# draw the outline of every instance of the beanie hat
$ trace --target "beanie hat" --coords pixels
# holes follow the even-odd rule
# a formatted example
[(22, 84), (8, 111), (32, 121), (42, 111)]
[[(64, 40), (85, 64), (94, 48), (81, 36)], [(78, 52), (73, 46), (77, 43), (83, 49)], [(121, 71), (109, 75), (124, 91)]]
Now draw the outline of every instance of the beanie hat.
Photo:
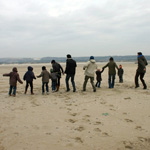
[(67, 58), (71, 58), (71, 55), (69, 54), (68, 53)]
[(94, 59), (94, 56), (90, 56), (90, 59)]

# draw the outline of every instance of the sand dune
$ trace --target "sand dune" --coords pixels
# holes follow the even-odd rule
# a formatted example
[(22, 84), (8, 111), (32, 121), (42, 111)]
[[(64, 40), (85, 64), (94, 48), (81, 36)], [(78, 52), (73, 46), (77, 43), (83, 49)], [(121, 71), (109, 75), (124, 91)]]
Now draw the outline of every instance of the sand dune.
[[(135, 71), (137, 67), (137, 64), (131, 63), (122, 63), (125, 72), (124, 77), (124, 83), (119, 83), (116, 75), (116, 83), (114, 89), (108, 89), (108, 73), (107, 68), (102, 75), (102, 81), (101, 88), (97, 88), (97, 92), (94, 93), (90, 84), (88, 83), (86, 92), (81, 92), (84, 79), (84, 72), (82, 69), (83, 63), (78, 64), (75, 80), (77, 89), (76, 93), (72, 93), (72, 87), (70, 82), (71, 91), (66, 93), (65, 82), (65, 76), (62, 75), (60, 91), (56, 93), (52, 93), (50, 89), (50, 95), (42, 95), (41, 86), (41, 78), (36, 79), (34, 82), (34, 91), (35, 95), (30, 95), (30, 91), (28, 88), (28, 93), (24, 95), (25, 81), (23, 85), (18, 84), (16, 97), (8, 97), (9, 83), (9, 77), (3, 77), (2, 74), (10, 72), (13, 66), (17, 66), (21, 80), (25, 72), (26, 72), (28, 64), (16, 65), (0, 65), (0, 111), (1, 109), (0, 118), (0, 150), (77, 150), (126, 150), (130, 149), (135, 150), (150, 150), (150, 108), (149, 110), (150, 102), (150, 66), (147, 67), (147, 72), (145, 76), (145, 80), (149, 89), (145, 90), (144, 91), (140, 81), (140, 87), (137, 89), (134, 88), (134, 81)], [(45, 65), (49, 71), (51, 64), (34, 64), (33, 66), (35, 75), (39, 75), (41, 71), (41, 67)], [(98, 63), (99, 69), (106, 64), (104, 63)], [(65, 64), (61, 65), (65, 68)]]

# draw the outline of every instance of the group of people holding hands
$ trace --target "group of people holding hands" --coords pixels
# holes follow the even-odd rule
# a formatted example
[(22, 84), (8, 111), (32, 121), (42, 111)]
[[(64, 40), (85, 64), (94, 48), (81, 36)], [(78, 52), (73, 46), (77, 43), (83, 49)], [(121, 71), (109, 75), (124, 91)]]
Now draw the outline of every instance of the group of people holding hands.
[[(51, 68), (49, 73), (44, 65), (42, 68), (42, 70), (41, 74), (35, 77), (33, 70), (34, 69), (30, 66), (29, 65), (28, 70), (25, 74), (23, 78), (26, 82), (25, 90), (25, 94), (26, 94), (29, 86), (30, 86), (32, 96), (34, 94), (33, 89), (33, 81), (34, 79), (42, 77), (42, 93), (44, 96), (45, 92), (45, 86), (46, 88), (46, 93), (49, 94), (49, 79), (51, 79), (51, 82), (52, 92), (56, 92), (59, 91), (61, 74), (66, 74), (65, 83), (66, 81), (66, 91), (69, 92), (70, 90), (69, 83), (70, 77), (71, 79), (72, 86), (73, 88), (73, 92), (76, 92), (76, 88), (74, 78), (75, 78), (76, 70), (77, 65), (75, 60), (71, 58), (73, 57), (69, 54), (68, 53), (66, 61), (66, 65), (65, 72), (63, 69), (61, 65), (54, 60), (51, 61), (52, 66), (52, 70)], [(93, 92), (96, 92), (96, 87), (100, 88), (101, 83), (102, 79), (101, 75), (105, 68), (108, 67), (108, 82), (109, 88), (114, 88), (115, 83), (116, 69), (118, 70), (119, 82), (122, 83), (123, 81), (123, 75), (124, 71), (122, 67), (122, 65), (117, 66), (116, 62), (114, 61), (113, 57), (110, 57), (109, 61), (106, 65), (102, 67), (102, 70), (98, 69), (98, 67), (94, 58), (94, 56), (91, 56), (88, 62), (83, 66), (83, 70), (85, 70), (85, 76), (83, 86), (83, 90), (81, 91), (86, 91), (86, 86), (89, 78), (93, 89)], [(143, 56), (141, 52), (137, 52), (138, 58), (137, 57), (138, 65), (138, 66), (135, 77), (135, 88), (138, 88), (139, 86), (138, 80), (139, 76), (144, 88), (142, 89), (147, 89), (146, 82), (145, 84), (144, 78), (143, 80), (146, 70), (146, 65), (148, 65), (146, 58)], [(3, 76), (9, 76), (10, 78), (10, 82), (9, 80), (10, 86), (9, 91), (9, 95), (16, 96), (17, 82), (17, 81), (23, 84), (19, 76), (18, 71), (16, 67), (14, 67), (11, 73), (3, 74)], [(96, 73), (96, 84), (94, 84), (94, 77)]]

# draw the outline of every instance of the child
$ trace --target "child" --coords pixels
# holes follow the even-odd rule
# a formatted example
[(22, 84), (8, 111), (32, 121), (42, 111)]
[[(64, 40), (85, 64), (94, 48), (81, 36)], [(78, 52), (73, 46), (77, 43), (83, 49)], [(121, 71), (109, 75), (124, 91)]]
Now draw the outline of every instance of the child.
[(51, 74), (52, 88), (52, 92), (55, 92), (56, 90), (57, 81), (58, 75), (57, 73), (53, 72), (53, 69), (50, 69)]
[(25, 74), (23, 78), (25, 81), (26, 79), (25, 95), (27, 92), (27, 90), (30, 83), (31, 92), (31, 95), (34, 95), (33, 90), (33, 79), (37, 79), (36, 78), (33, 72), (33, 68), (30, 66), (28, 66), (28, 70)]
[(13, 96), (15, 97), (16, 96), (17, 82), (18, 80), (22, 85), (23, 83), (20, 79), (19, 74), (16, 72), (18, 72), (16, 67), (15, 67), (11, 70), (13, 71), (7, 74), (3, 74), (3, 76), (9, 76), (10, 77), (9, 82), (10, 83), (9, 96), (11, 96), (12, 90), (13, 88)]
[(42, 77), (42, 94), (44, 95), (45, 90), (44, 89), (45, 84), (46, 86), (46, 91), (48, 96), (49, 92), (49, 88), (48, 86), (50, 75), (51, 74), (47, 71), (45, 66), (43, 66), (42, 69), (42, 71), (40, 75), (38, 76), (37, 77), (37, 78)]
[(104, 70), (103, 68), (101, 72), (99, 68), (98, 70), (97, 68), (96, 75), (97, 82), (95, 86), (99, 88), (100, 88), (101, 83), (102, 79), (101, 74)]
[(118, 73), (119, 79), (119, 83), (123, 83), (123, 76), (124, 70), (122, 69), (122, 65), (119, 65)]

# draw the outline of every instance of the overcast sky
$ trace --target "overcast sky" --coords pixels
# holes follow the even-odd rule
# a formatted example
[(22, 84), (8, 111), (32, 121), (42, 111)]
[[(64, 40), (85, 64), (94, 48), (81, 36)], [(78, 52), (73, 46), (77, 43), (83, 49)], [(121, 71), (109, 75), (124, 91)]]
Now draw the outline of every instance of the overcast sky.
[(57, 57), (66, 56), (66, 54), (70, 54), (73, 56), (92, 56), (136, 55), (138, 51), (142, 51), (144, 55), (150, 55), (150, 0), (0, 0), (0, 57), (46, 57), (53, 56)]

